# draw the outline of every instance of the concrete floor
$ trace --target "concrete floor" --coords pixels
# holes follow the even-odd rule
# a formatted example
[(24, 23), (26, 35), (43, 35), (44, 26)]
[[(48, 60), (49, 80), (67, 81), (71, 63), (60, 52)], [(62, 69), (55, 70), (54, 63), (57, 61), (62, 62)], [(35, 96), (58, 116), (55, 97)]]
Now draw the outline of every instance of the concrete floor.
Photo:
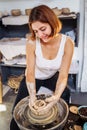
[[(13, 104), (16, 97), (16, 95), (12, 89), (10, 89), (8, 93), (3, 97), (3, 102), (1, 105), (0, 103), (0, 107), (5, 107), (3, 108), (7, 110), (5, 112), (5, 110), (1, 112), (0, 113), (0, 130), (10, 130), (10, 126), (9, 128), (10, 124), (10, 123), (12, 116), (11, 112), (12, 110)], [(7, 94), (11, 93), (10, 94), (10, 95)]]
[[(10, 124), (10, 123), (12, 116), (11, 112), (12, 110), (13, 104), (16, 97), (16, 95), (12, 89), (10, 89), (8, 93), (3, 97), (3, 104), (0, 104), (1, 105), (5, 105), (6, 107), (6, 111), (0, 112), (0, 130), (10, 130), (10, 126), (9, 128)], [(87, 99), (86, 101), (87, 97), (87, 93), (80, 93), (72, 92), (71, 95), (71, 103), (78, 104), (84, 105), (83, 104), (87, 105)]]

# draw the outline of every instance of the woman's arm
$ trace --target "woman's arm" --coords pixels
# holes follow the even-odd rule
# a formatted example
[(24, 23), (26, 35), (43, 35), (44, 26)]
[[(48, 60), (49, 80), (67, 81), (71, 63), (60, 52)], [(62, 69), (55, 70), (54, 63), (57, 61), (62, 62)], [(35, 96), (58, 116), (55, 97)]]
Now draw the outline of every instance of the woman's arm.
[(36, 101), (36, 93), (35, 78), (35, 41), (33, 41), (29, 39), (26, 45), (26, 66), (27, 64), (26, 71), (26, 82), (27, 88), (30, 96), (30, 100), (29, 103), (32, 107), (34, 104), (35, 99)]
[(55, 95), (57, 95), (58, 100), (61, 96), (67, 84), (68, 75), (71, 63), (74, 49), (74, 42), (69, 38), (67, 38), (67, 40), (65, 44), (64, 53), (62, 60), (61, 66), (59, 72), (59, 76), (56, 84)]
[(35, 41), (33, 41), (29, 39), (26, 45), (26, 81), (29, 82), (35, 82)]

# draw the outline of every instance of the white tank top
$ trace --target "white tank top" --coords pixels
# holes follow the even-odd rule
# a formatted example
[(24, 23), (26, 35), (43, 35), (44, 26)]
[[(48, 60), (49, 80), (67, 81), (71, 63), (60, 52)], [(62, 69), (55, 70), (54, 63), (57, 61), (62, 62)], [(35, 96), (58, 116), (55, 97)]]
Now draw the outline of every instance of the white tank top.
[(40, 79), (44, 80), (42, 79), (47, 79), (51, 77), (59, 70), (61, 65), (62, 59), (64, 53), (64, 49), (66, 40), (66, 35), (62, 35), (60, 46), (59, 50), (58, 51), (57, 55), (54, 59), (50, 60), (44, 58), (42, 53), (41, 44), (39, 39), (36, 40), (36, 48), (35, 52), (36, 56), (36, 60), (35, 73), (35, 77), (36, 79)]

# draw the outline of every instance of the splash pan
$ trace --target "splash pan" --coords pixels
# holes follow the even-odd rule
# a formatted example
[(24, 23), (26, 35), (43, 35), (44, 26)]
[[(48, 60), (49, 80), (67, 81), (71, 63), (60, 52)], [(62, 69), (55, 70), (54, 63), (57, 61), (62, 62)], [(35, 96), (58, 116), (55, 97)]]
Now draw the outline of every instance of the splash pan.
[[(58, 103), (53, 107), (52, 108), (50, 111), (43, 115), (35, 115), (31, 110), (28, 105), (29, 103), (29, 97), (25, 97), (27, 98), (22, 99), (16, 106), (14, 110), (14, 111), (13, 115), (16, 122), (21, 130), (50, 130), (48, 129), (53, 130), (62, 130), (62, 129), (64, 126), (67, 120), (69, 112), (69, 109), (67, 103), (62, 99), (60, 99)], [(38, 95), (39, 98), (38, 97), (38, 102), (40, 101), (39, 99), (41, 96), (42, 95)]]

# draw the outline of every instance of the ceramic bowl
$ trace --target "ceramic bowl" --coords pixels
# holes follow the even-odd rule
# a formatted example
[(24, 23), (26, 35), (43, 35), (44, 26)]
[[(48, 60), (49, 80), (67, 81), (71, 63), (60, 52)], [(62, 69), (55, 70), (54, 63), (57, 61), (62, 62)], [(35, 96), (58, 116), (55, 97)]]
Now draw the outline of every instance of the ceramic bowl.
[(85, 105), (81, 105), (83, 106), (79, 106), (78, 109), (78, 114), (82, 120), (87, 121), (87, 106)]

